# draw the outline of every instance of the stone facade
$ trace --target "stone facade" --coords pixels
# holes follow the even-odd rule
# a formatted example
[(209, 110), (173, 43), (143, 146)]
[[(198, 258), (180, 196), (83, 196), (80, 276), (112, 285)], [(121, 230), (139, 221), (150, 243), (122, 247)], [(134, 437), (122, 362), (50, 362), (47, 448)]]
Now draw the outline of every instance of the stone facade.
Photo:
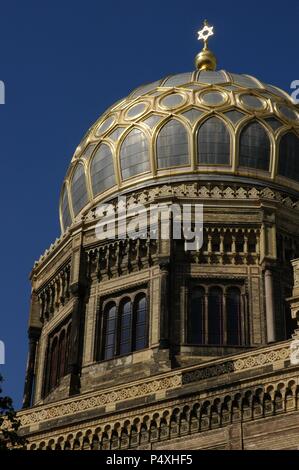
[[(299, 445), (299, 365), (290, 364), (290, 346), (298, 315), (298, 281), (294, 286), (291, 260), (299, 258), (299, 199), (278, 188), (259, 184), (241, 184), (234, 181), (228, 184), (192, 182), (188, 183), (158, 185), (129, 193), (128, 201), (148, 205), (152, 203), (202, 203), (204, 207), (204, 244), (200, 251), (185, 251), (183, 241), (151, 239), (98, 241), (94, 231), (98, 220), (94, 208), (68, 229), (35, 264), (32, 273), (32, 298), (29, 328), (30, 347), (24, 398), (24, 410), (19, 413), (22, 424), (21, 432), (28, 437), (28, 449), (186, 449), (296, 449)], [(224, 343), (217, 346), (189, 344), (188, 335), (191, 287), (199, 283), (203, 287), (216, 284), (224, 289), (235, 284), (241, 292), (242, 318), (240, 345), (229, 345), (224, 334)], [(101, 355), (103, 336), (103, 310), (110, 299), (134, 298), (141, 293), (148, 299), (148, 344), (145, 348), (104, 360)], [(49, 347), (67, 337), (67, 363), (52, 387), (49, 381)], [(297, 263), (293, 262), (297, 279)]]

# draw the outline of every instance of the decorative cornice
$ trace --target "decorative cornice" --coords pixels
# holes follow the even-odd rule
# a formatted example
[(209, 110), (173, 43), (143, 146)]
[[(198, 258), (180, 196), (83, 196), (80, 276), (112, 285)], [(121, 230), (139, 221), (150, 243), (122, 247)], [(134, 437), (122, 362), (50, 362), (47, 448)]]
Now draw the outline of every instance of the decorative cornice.
[(289, 356), (289, 341), (272, 346), (250, 352), (243, 353), (213, 361), (213, 365), (207, 364), (200, 366), (185, 367), (175, 371), (164, 373), (150, 379), (142, 379), (137, 382), (107, 389), (101, 392), (97, 391), (89, 394), (64, 400), (60, 402), (46, 405), (43, 405), (20, 412), (19, 416), (22, 426), (26, 426), (53, 419), (71, 415), (111, 404), (115, 404), (133, 398), (146, 396), (161, 391), (165, 391), (178, 388), (185, 384), (212, 377), (236, 373), (269, 364), (286, 360)]

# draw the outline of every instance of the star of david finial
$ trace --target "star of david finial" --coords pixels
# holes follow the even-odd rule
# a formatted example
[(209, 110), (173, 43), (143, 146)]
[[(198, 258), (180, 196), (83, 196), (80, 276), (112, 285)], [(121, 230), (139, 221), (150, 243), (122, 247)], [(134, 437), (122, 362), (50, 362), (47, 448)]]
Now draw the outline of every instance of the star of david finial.
[(204, 22), (204, 27), (199, 31), (198, 32), (198, 40), (203, 40), (204, 44), (204, 49), (208, 48), (207, 47), (208, 42), (208, 38), (213, 35), (214, 35), (213, 26), (210, 26), (207, 21), (206, 19)]

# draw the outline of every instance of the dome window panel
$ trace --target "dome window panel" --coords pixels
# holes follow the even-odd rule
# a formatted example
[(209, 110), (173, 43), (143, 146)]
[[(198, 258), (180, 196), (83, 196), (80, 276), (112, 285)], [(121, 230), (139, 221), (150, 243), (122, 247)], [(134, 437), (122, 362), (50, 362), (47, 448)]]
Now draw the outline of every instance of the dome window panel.
[(199, 119), (199, 117), (203, 115), (204, 111), (198, 110), (200, 109), (192, 108), (187, 111), (181, 114), (187, 119), (188, 119), (191, 124), (192, 124)]
[(72, 200), (73, 208), (75, 216), (80, 212), (82, 208), (86, 205), (88, 201), (88, 197), (86, 183), (85, 173), (84, 168), (82, 164), (78, 164), (75, 171), (72, 179), (71, 188)]
[(145, 124), (151, 129), (153, 129), (163, 118), (163, 116), (153, 114), (153, 115), (150, 116), (142, 121)]
[(299, 167), (298, 163), (299, 151), (299, 140), (298, 136), (290, 132), (283, 135), (280, 141), (279, 148), (278, 174), (297, 181), (299, 183)]
[(99, 136), (106, 132), (110, 127), (114, 124), (115, 120), (114, 116), (110, 116), (112, 117), (107, 118), (98, 128), (95, 133), (96, 136)]
[(219, 92), (214, 91), (216, 92), (206, 92), (200, 95), (200, 100), (207, 106), (219, 106), (225, 103), (228, 97), (224, 94)]
[(288, 120), (294, 121), (298, 121), (298, 114), (295, 110), (288, 106), (282, 105), (278, 106), (277, 107), (279, 112), (282, 117)]
[(269, 171), (270, 157), (270, 141), (269, 136), (265, 128), (259, 122), (251, 122), (243, 129), (240, 135), (239, 148), (239, 166), (267, 171)]
[(93, 194), (95, 195), (99, 194), (107, 189), (111, 188), (115, 183), (115, 178), (112, 153), (109, 146), (105, 144), (101, 144), (97, 150), (93, 158), (90, 169), (92, 186)]
[(246, 95), (242, 95), (240, 98), (242, 105), (249, 109), (258, 110), (262, 110), (265, 108), (266, 104), (264, 100), (253, 95), (247, 94)]
[(222, 120), (216, 117), (211, 117), (200, 126), (197, 139), (198, 143), (198, 164), (216, 165), (214, 164), (227, 165), (230, 163), (230, 135), (226, 126)]
[(176, 75), (170, 76), (172, 77), (167, 78), (163, 85), (163, 87), (173, 87), (177, 86), (182, 85), (191, 81), (192, 81), (192, 75), (194, 75), (190, 72), (188, 73), (181, 73)]
[(176, 166), (189, 165), (189, 157), (188, 134), (186, 129), (183, 124), (176, 120), (172, 119), (163, 126), (158, 135), (157, 142), (157, 164), (159, 169), (167, 168)]
[(235, 110), (233, 110), (223, 113), (233, 124), (237, 124), (241, 119), (245, 117), (245, 114), (239, 111)]
[(156, 88), (159, 87), (162, 81), (163, 80), (160, 80), (153, 82), (138, 88), (131, 93), (130, 98), (131, 99), (141, 96), (152, 91)]
[(149, 155), (149, 148), (148, 141), (145, 135), (141, 130), (137, 129), (133, 129), (126, 137), (121, 146), (120, 153), (120, 162), (122, 178), (125, 180), (138, 174), (146, 172), (150, 170)]
[(64, 229), (65, 229), (71, 225), (72, 221), (68, 200), (68, 193), (66, 187), (64, 186), (62, 197), (61, 208), (62, 220)]
[(261, 88), (261, 87), (254, 78), (253, 78), (249, 76), (230, 73), (230, 75), (232, 78), (234, 83), (241, 86), (245, 88)]
[(116, 142), (126, 129), (126, 127), (118, 126), (120, 127), (116, 127), (114, 131), (111, 132), (107, 137), (115, 142)]
[(265, 118), (264, 121), (275, 131), (280, 128), (283, 124), (277, 119), (273, 117), (268, 117), (270, 118)]
[(223, 71), (199, 71), (196, 78), (198, 82), (200, 82), (210, 84), (225, 83), (227, 82), (227, 78)]
[(128, 119), (132, 119), (142, 115), (144, 113), (148, 106), (146, 103), (138, 103), (127, 110), (126, 114), (126, 118)]
[(166, 109), (172, 109), (176, 108), (180, 106), (185, 102), (185, 97), (178, 93), (173, 93), (161, 99), (160, 104), (160, 106)]

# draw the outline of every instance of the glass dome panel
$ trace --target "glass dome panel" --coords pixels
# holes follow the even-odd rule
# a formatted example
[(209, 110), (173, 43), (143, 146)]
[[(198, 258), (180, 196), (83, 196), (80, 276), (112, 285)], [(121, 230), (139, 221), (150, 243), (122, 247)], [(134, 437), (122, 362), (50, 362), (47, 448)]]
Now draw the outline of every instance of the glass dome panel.
[(183, 113), (182, 112), (182, 117), (183, 116), (187, 119), (193, 124), (203, 113), (204, 112), (200, 110), (195, 108), (192, 108), (187, 111)]
[(86, 184), (85, 173), (83, 165), (78, 163), (72, 179), (71, 188), (72, 200), (73, 208), (75, 217), (88, 202), (88, 197)]
[(168, 109), (175, 108), (181, 105), (184, 101), (184, 97), (181, 95), (177, 93), (176, 93), (169, 95), (162, 99), (160, 103), (163, 107)]
[(92, 186), (93, 194), (96, 195), (115, 185), (115, 178), (112, 153), (109, 146), (105, 144), (101, 144), (97, 150), (92, 160), (90, 169)]
[(296, 121), (294, 120), (298, 120), (298, 114), (296, 111), (289, 107), (284, 105), (279, 105), (281, 106), (278, 106), (279, 111), (283, 117), (289, 120)]
[(243, 129), (240, 136), (239, 157), (239, 165), (243, 167), (252, 168), (269, 171), (270, 155), (270, 142), (268, 134), (264, 127), (259, 122), (251, 122)]
[(223, 121), (216, 117), (211, 117), (202, 124), (199, 129), (197, 138), (198, 144), (198, 163), (203, 164), (213, 165), (215, 164), (226, 165), (230, 163), (230, 136), (227, 128)]
[(164, 82), (163, 86), (168, 87), (172, 87), (184, 84), (190, 82), (192, 79), (192, 73), (190, 72), (186, 73), (181, 73), (170, 77)]
[(141, 173), (146, 172), (150, 170), (149, 155), (149, 148), (148, 141), (145, 135), (141, 130), (137, 129), (133, 129), (126, 137), (124, 141), (121, 146), (120, 153), (120, 161), (122, 177), (125, 180), (131, 177)]
[(228, 81), (226, 76), (223, 71), (200, 71), (197, 73), (196, 80), (199, 82), (210, 84), (225, 83)]
[(242, 75), (231, 73), (230, 72), (230, 76), (232, 77), (234, 83), (241, 86), (245, 88), (261, 88), (257, 82), (251, 77), (244, 75)]
[(264, 121), (275, 131), (282, 126), (282, 123), (277, 119), (273, 117), (269, 117), (264, 119)]
[(158, 81), (153, 82), (140, 87), (133, 91), (129, 96), (131, 99), (145, 94), (148, 93), (156, 88), (161, 85), (162, 80), (158, 80)]
[(141, 115), (144, 113), (147, 107), (147, 104), (145, 103), (139, 103), (129, 108), (129, 109), (126, 113), (126, 117), (129, 119), (131, 119)]
[(245, 94), (247, 95), (242, 95), (240, 98), (241, 103), (247, 108), (252, 109), (260, 110), (264, 109), (264, 101), (261, 99), (253, 95)]
[(113, 124), (115, 120), (114, 116), (111, 116), (102, 123), (98, 128), (95, 133), (96, 136), (99, 136), (107, 131)]
[(289, 132), (282, 137), (280, 141), (279, 150), (279, 155), (278, 174), (297, 181), (299, 183), (299, 167), (298, 163), (299, 151), (299, 140), (298, 136), (293, 133)]
[(72, 222), (72, 218), (70, 212), (68, 200), (68, 195), (66, 187), (64, 186), (62, 197), (61, 208), (62, 220), (64, 228), (65, 229), (70, 226)]
[(162, 116), (153, 114), (153, 115), (150, 116), (142, 121), (144, 123), (150, 128), (154, 128), (157, 123), (160, 122), (163, 117)]
[(225, 97), (222, 93), (218, 92), (214, 91), (216, 92), (209, 92), (203, 93), (200, 97), (200, 98), (205, 105), (211, 106), (215, 106), (223, 104), (225, 101)]
[(230, 121), (234, 124), (238, 123), (243, 117), (244, 119), (245, 114), (239, 111), (235, 110), (233, 110), (223, 113)]
[(157, 141), (157, 163), (159, 169), (171, 167), (175, 166), (188, 165), (189, 163), (188, 140), (188, 134), (186, 129), (183, 124), (182, 124), (176, 120), (172, 119), (163, 126), (159, 133)]

